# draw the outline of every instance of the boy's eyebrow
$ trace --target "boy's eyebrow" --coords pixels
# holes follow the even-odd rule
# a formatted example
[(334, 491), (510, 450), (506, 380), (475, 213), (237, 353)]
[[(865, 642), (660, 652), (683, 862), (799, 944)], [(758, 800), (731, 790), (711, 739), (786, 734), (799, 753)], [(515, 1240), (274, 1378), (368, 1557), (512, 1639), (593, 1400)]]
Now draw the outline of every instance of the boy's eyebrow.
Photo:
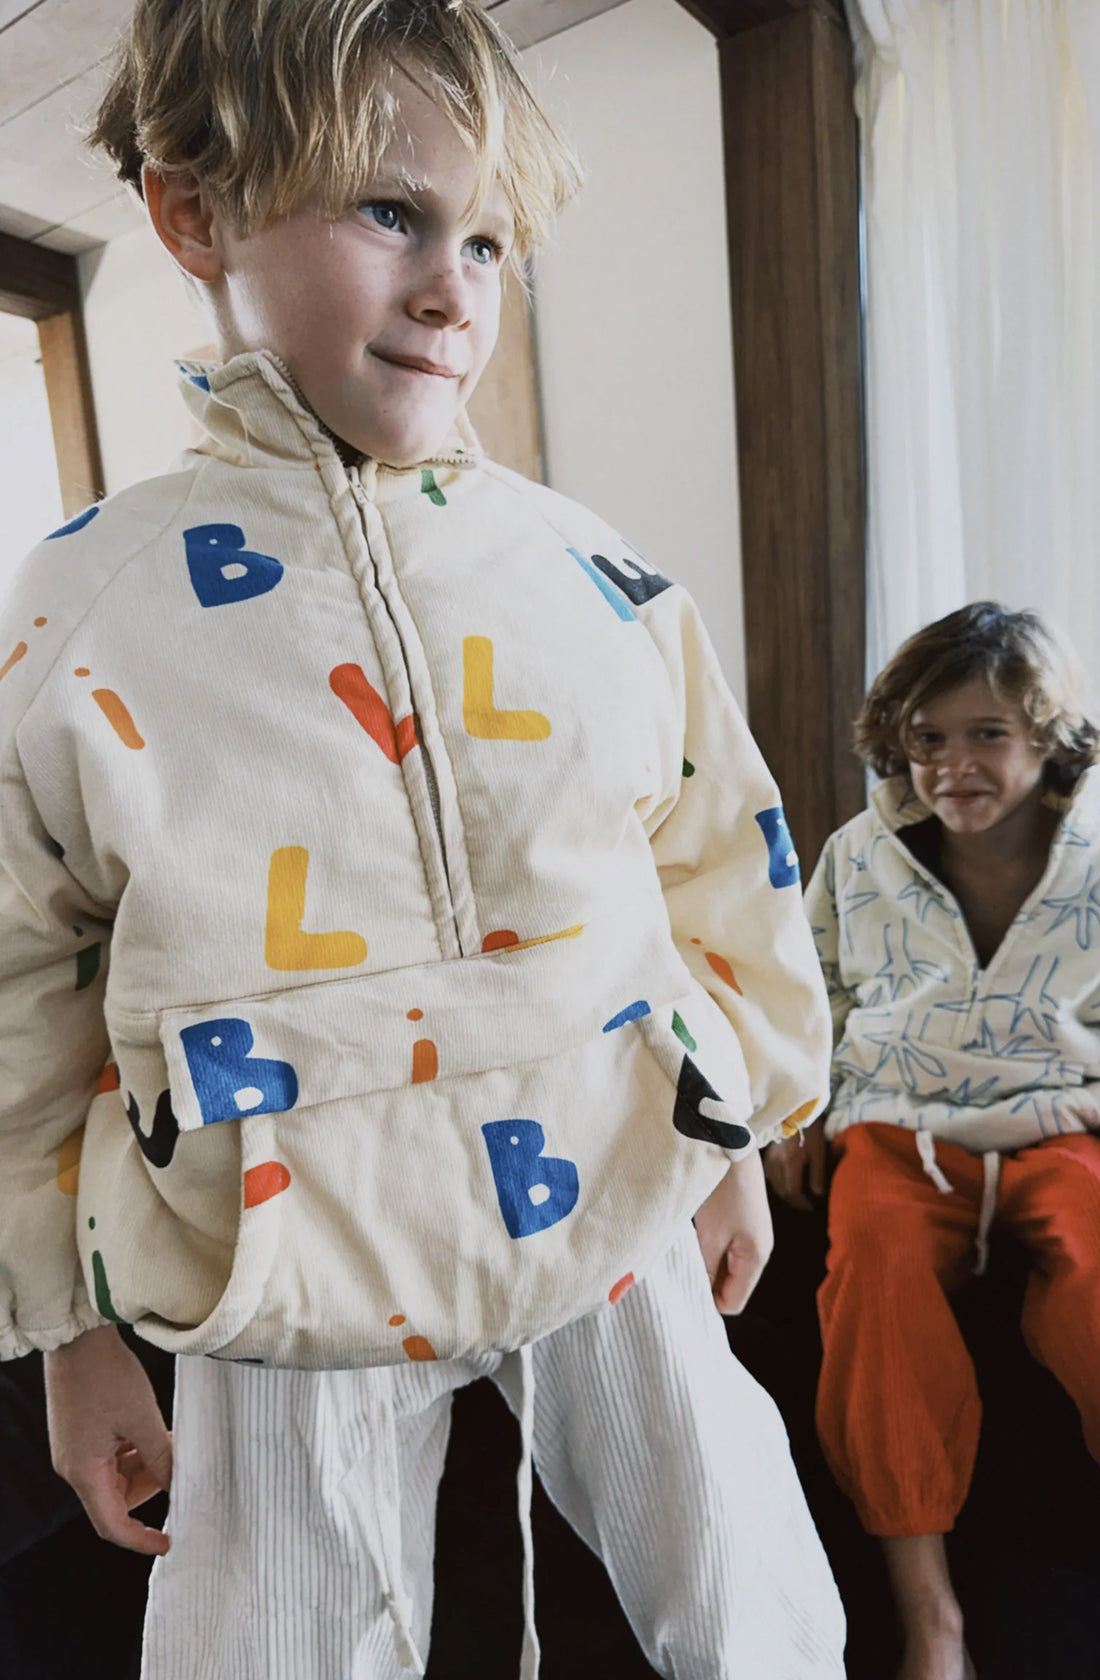
[(409, 172), (402, 170), (395, 172), (381, 173), (371, 178), (361, 190), (364, 196), (378, 197), (393, 196), (402, 193), (417, 197), (431, 192), (431, 183), (427, 178), (415, 176)]

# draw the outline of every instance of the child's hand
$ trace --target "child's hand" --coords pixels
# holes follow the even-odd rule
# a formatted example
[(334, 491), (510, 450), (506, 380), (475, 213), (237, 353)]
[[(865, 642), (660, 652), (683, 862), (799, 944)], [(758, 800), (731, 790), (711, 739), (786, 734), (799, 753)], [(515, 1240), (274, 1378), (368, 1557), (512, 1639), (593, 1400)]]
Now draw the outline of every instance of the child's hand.
[(730, 1170), (695, 1215), (696, 1233), (711, 1282), (713, 1296), (719, 1312), (729, 1315), (739, 1314), (748, 1301), (772, 1252), (773, 1232), (759, 1152), (730, 1165)]
[(170, 1549), (168, 1536), (129, 1517), (129, 1512), (160, 1491), (170, 1489), (173, 1445), (143, 1366), (111, 1326), (88, 1331), (68, 1345), (44, 1356), (50, 1441), (54, 1468), (75, 1490), (99, 1536), (146, 1555), (162, 1555)]
[(818, 1121), (799, 1134), (770, 1144), (765, 1153), (764, 1170), (768, 1182), (776, 1193), (791, 1206), (811, 1212), (813, 1205), (806, 1193), (806, 1187), (813, 1196), (820, 1197), (825, 1194), (826, 1142), (823, 1125)]

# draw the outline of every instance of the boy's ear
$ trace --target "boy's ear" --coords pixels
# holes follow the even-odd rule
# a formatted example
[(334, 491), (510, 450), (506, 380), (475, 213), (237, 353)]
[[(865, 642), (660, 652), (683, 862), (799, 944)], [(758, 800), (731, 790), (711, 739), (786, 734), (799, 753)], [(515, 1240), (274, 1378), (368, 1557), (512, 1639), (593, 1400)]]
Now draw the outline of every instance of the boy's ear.
[(171, 256), (189, 275), (202, 282), (213, 283), (220, 279), (223, 269), (214, 214), (198, 178), (187, 171), (163, 176), (146, 164), (142, 171), (142, 192), (154, 231)]

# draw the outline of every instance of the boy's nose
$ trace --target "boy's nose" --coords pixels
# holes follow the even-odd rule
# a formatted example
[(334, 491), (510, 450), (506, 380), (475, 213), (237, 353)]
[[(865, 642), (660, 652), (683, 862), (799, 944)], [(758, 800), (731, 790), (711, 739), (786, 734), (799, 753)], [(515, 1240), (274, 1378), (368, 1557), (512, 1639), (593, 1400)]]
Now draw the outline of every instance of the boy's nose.
[(461, 330), (470, 325), (470, 287), (459, 263), (438, 263), (413, 285), (408, 298), (408, 311), (414, 318), (431, 324)]
[(934, 759), (938, 770), (951, 776), (966, 775), (975, 768), (975, 757), (968, 745), (960, 744), (946, 744)]

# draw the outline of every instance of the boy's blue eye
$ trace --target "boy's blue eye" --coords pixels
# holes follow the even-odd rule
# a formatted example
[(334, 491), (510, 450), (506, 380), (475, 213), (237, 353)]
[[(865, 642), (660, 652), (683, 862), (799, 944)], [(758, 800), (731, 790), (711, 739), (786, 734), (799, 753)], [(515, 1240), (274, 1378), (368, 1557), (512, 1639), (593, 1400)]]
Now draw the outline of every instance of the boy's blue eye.
[(483, 266), (489, 266), (496, 260), (500, 253), (500, 248), (494, 240), (484, 237), (477, 237), (468, 241), (466, 248), (476, 263)]
[(402, 214), (399, 206), (389, 201), (368, 201), (359, 205), (360, 212), (386, 231), (399, 231), (403, 224)]

